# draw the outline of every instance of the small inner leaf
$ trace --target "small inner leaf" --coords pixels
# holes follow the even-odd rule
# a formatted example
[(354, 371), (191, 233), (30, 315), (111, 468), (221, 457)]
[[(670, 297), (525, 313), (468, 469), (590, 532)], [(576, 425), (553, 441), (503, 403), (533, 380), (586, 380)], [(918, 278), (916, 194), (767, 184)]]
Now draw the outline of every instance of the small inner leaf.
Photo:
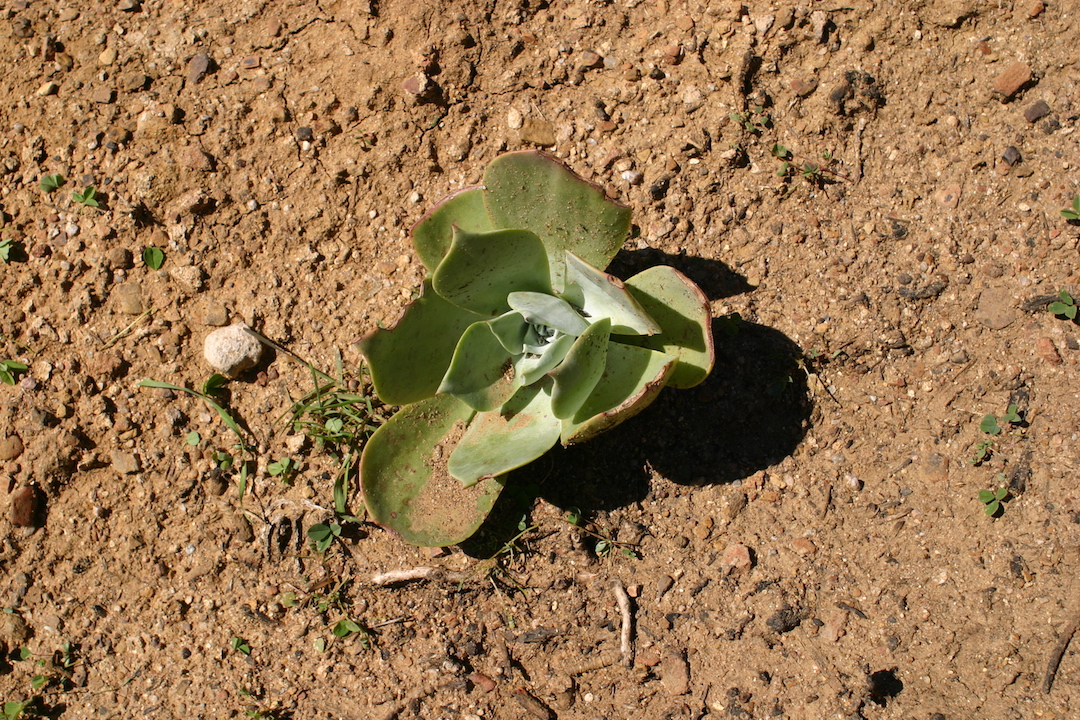
[(546, 346), (541, 354), (527, 354), (520, 357), (515, 364), (517, 382), (521, 385), (530, 385), (536, 382), (563, 361), (577, 339), (571, 335), (561, 335)]
[(567, 302), (561, 298), (548, 294), (522, 291), (510, 293), (507, 298), (510, 307), (517, 311), (530, 323), (546, 325), (568, 335), (579, 336), (588, 328), (589, 322), (584, 318)]
[(529, 327), (524, 317), (518, 312), (512, 311), (487, 322), (494, 334), (507, 352), (515, 356), (522, 354), (524, 341)]

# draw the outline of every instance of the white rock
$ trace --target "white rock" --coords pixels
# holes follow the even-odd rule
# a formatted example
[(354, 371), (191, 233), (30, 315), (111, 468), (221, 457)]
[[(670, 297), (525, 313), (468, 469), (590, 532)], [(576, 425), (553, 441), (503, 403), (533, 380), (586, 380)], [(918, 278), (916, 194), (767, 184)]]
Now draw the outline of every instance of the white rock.
[(507, 124), (509, 129), (520, 129), (523, 125), (523, 115), (517, 108), (511, 107), (507, 113)]
[(211, 332), (204, 341), (204, 356), (208, 363), (218, 372), (230, 378), (235, 378), (258, 363), (263, 351), (263, 346), (256, 338), (246, 332), (247, 324), (237, 323)]

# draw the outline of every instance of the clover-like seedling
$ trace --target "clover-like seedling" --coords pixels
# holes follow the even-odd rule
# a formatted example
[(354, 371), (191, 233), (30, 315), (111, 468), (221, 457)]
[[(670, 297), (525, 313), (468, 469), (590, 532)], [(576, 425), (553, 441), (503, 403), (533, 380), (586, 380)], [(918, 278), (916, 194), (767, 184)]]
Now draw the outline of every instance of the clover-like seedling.
[(165, 259), (164, 251), (154, 246), (150, 246), (143, 249), (142, 257), (144, 264), (152, 270), (157, 270), (161, 268)]
[(326, 524), (321, 523), (310, 526), (307, 532), (308, 537), (314, 542), (317, 551), (322, 553), (333, 543), (334, 539), (340, 537), (341, 533), (341, 526), (336, 523), (332, 523)]
[(60, 174), (51, 174), (42, 176), (39, 182), (39, 186), (44, 193), (51, 193), (64, 185), (66, 181), (64, 177)]
[(17, 375), (26, 371), (29, 367), (25, 364), (14, 360), (8, 359), (0, 362), (0, 382), (10, 385), (14, 385)]
[(712, 368), (714, 356), (709, 305), (700, 289), (671, 266), (652, 267), (623, 282), (602, 271), (622, 246), (630, 226), (630, 211), (553, 159), (533, 151), (502, 154), (487, 167), (483, 186), (466, 188), (443, 200), (412, 229), (413, 244), (427, 272), (422, 292), (393, 329), (378, 329), (360, 342), (377, 393), (384, 404), (404, 406), (369, 438), (360, 463), (364, 498), (373, 520), (419, 546), (455, 545), (474, 533), (491, 509), (510, 472), (537, 459), (556, 444), (580, 443), (634, 416), (652, 402), (665, 386), (689, 388), (703, 381)]
[[(1003, 485), (993, 490), (983, 490), (978, 493), (978, 498), (980, 502), (984, 504), (984, 512), (989, 516), (993, 517), (999, 514), (1003, 508), (1003, 504), (1009, 497), (1009, 491), (1007, 487)], [(998, 476), (999, 481), (1004, 480), (1004, 476), (999, 473)]]
[(251, 655), (251, 650), (250, 645), (239, 636), (235, 636), (230, 639), (229, 646), (234, 651), (247, 655)]
[(10, 238), (3, 239), (0, 239), (0, 260), (6, 264), (10, 262), (12, 249), (13, 250), (17, 248), (16, 241)]
[(88, 186), (81, 192), (77, 191), (73, 192), (72, 199), (76, 202), (88, 207), (99, 208), (100, 203), (96, 196), (97, 194), (96, 189), (92, 186)]
[(1070, 293), (1062, 289), (1059, 293), (1059, 300), (1049, 303), (1048, 310), (1060, 319), (1076, 320), (1077, 316), (1077, 305)]
[(1080, 196), (1074, 196), (1071, 207), (1060, 210), (1060, 213), (1063, 217), (1070, 221), (1080, 220)]

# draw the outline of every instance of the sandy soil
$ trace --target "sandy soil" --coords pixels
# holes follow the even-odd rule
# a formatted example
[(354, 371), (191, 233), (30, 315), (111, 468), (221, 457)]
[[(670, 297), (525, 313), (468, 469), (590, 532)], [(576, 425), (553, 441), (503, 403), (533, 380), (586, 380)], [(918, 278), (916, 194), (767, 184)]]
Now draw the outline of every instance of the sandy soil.
[[(0, 11), (0, 204), (10, 259), (0, 266), (0, 358), (28, 365), (0, 390), (0, 642), (0, 700), (59, 718), (851, 718), (1070, 718), (1080, 712), (1080, 658), (1066, 650), (1049, 693), (1043, 683), (1052, 654), (1078, 617), (1077, 325), (1047, 311), (1062, 289), (1076, 291), (1078, 228), (1059, 214), (1080, 191), (1076, 169), (1080, 18), (1064, 1), (742, 2), (635, 0), (608, 2), (219, 2), (5, 0)], [(356, 339), (399, 314), (423, 277), (407, 230), (437, 198), (477, 180), (500, 151), (540, 146), (634, 209), (634, 232), (613, 267), (623, 276), (658, 263), (674, 264), (709, 294), (719, 343), (715, 372), (698, 389), (665, 392), (650, 410), (596, 441), (542, 458), (477, 539), (447, 552), (412, 548), (370, 523), (350, 524), (323, 554), (310, 547), (306, 530), (334, 518), (337, 463), (327, 450), (278, 418), (313, 387), (310, 372), (279, 351), (226, 388), (223, 401), (254, 448), (242, 498), (237, 467), (218, 467), (236, 439), (210, 406), (185, 393), (138, 387), (145, 378), (199, 389), (211, 371), (201, 357), (207, 333), (240, 320), (326, 372), (357, 366)], [(623, 666), (614, 580), (630, 593), (636, 658)], [(378, 586), (379, 572), (433, 566), (426, 579)], [(1005, 486), (1011, 494), (996, 518), (987, 516), (977, 493)], [(267, 467), (287, 456), (298, 468), (284, 480)], [(142, 262), (145, 247), (164, 250), (158, 271)], [(998, 418), (999, 435), (979, 429), (986, 414)], [(57, 173), (65, 184), (47, 193), (40, 181)], [(76, 202), (92, 185), (99, 208)], [(362, 508), (352, 477), (346, 506)], [(573, 507), (584, 517), (585, 530), (566, 521)]]

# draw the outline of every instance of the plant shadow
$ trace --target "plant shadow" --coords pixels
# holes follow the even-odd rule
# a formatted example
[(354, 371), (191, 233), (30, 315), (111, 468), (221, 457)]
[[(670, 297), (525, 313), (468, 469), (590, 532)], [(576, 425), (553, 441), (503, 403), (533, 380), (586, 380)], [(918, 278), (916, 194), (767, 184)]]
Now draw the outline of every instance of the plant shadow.
[(683, 486), (698, 486), (730, 483), (778, 463), (793, 452), (806, 433), (812, 408), (805, 373), (798, 364), (804, 353), (791, 339), (773, 328), (723, 317), (712, 319), (717, 358), (712, 372), (701, 385), (687, 390), (665, 389), (643, 413), (582, 445), (555, 448), (536, 461), (508, 475), (507, 486), (480, 532), (461, 549), (473, 556), (489, 556), (518, 532), (518, 524), (538, 497), (560, 508), (579, 508), (586, 513), (612, 510), (642, 501), (650, 494), (650, 481), (654, 473)]
[(709, 300), (716, 300), (749, 292), (753, 289), (742, 276), (722, 262), (694, 256), (682, 255), (673, 255), (654, 248), (640, 250), (620, 250), (606, 271), (622, 279), (628, 278), (651, 267), (659, 265), (668, 265), (680, 271), (701, 288)]

